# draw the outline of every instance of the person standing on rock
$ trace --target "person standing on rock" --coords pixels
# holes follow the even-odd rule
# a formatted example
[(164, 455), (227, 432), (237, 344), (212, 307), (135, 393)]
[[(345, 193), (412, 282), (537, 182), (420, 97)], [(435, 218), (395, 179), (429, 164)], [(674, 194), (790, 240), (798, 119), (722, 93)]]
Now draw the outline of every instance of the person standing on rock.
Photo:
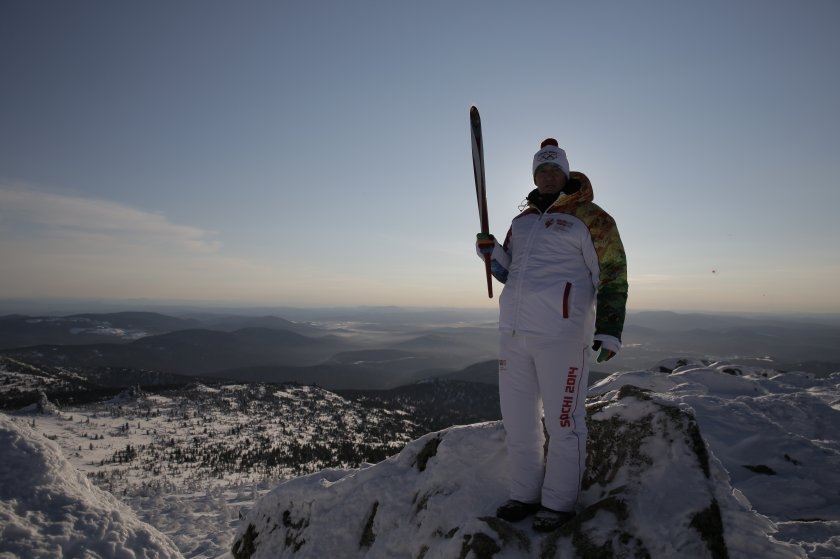
[[(565, 152), (552, 137), (543, 141), (533, 160), (533, 180), (537, 187), (527, 195), (527, 208), (514, 218), (502, 245), (490, 234), (478, 234), (477, 250), (481, 258), (490, 253), (493, 276), (505, 286), (500, 297), (500, 321), (499, 387), (510, 474), (509, 500), (499, 507), (496, 516), (515, 523), (536, 512), (532, 527), (539, 531), (552, 531), (573, 517), (586, 461), (585, 399), (588, 379), (589, 346), (597, 353), (597, 362), (607, 361), (620, 351), (628, 288), (624, 250), (614, 219), (594, 203), (590, 180), (581, 172), (571, 172)], [(541, 401), (550, 441), (545, 459), (543, 426), (540, 421)]]

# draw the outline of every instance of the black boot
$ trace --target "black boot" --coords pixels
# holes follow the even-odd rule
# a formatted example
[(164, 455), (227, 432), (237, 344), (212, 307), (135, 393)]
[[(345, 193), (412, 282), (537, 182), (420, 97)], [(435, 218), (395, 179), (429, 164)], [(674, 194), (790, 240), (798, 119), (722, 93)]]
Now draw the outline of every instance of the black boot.
[(528, 516), (535, 513), (540, 507), (540, 503), (526, 503), (511, 499), (506, 502), (499, 507), (496, 512), (497, 517), (510, 522), (517, 522), (522, 520)]
[(540, 532), (551, 532), (561, 527), (575, 516), (575, 513), (570, 511), (558, 511), (542, 506), (536, 514), (533, 523), (533, 530)]

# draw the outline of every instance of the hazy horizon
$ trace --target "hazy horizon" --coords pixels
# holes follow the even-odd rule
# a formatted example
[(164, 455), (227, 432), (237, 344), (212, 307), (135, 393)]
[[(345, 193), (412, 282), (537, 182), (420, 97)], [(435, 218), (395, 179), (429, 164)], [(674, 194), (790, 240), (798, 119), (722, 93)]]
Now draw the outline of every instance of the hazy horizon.
[[(358, 305), (350, 304), (298, 305), (269, 302), (245, 304), (235, 301), (160, 300), (142, 298), (106, 300), (102, 299), (42, 298), (32, 299), (0, 299), (0, 316), (9, 314), (54, 315), (93, 313), (142, 312), (157, 312), (161, 314), (185, 312), (196, 312), (241, 314), (280, 313), (284, 310), (301, 311), (339, 311), (346, 312), (355, 310), (415, 312), (444, 312), (454, 314), (461, 312), (495, 318), (498, 308), (483, 306), (461, 307), (425, 305)], [(628, 308), (628, 315), (639, 313), (670, 313), (678, 315), (694, 315), (725, 316), (749, 318), (757, 317), (772, 318), (806, 318), (840, 320), (840, 312), (825, 311), (821, 312), (736, 311), (717, 309), (696, 309), (676, 310), (664, 308)]]

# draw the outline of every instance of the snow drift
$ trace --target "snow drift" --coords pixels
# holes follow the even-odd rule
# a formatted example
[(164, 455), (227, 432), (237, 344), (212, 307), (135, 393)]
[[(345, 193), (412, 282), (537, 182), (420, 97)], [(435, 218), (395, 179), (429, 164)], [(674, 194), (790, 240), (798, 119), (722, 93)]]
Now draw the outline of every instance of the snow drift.
[(451, 428), (414, 440), (401, 453), (375, 465), (357, 470), (326, 470), (286, 482), (261, 499), (240, 524), (230, 553), (237, 559), (279, 557), (405, 557), (417, 558), (516, 557), (749, 557), (776, 558), (805, 556), (802, 547), (774, 539), (774, 522), (750, 509), (748, 501), (730, 485), (729, 474), (704, 441), (690, 406), (673, 403), (646, 389), (621, 384), (613, 374), (588, 402), (589, 458), (576, 518), (557, 532), (545, 535), (532, 531), (528, 520), (512, 525), (493, 516), (496, 507), (507, 498), (507, 473), (503, 426), (498, 421)]
[(16, 421), (0, 413), (0, 533), (0, 556), (27, 558), (67, 558), (162, 559), (182, 557), (173, 543), (164, 535), (138, 519), (134, 513), (110, 494), (95, 487), (64, 458), (58, 446), (34, 431), (22, 421)]

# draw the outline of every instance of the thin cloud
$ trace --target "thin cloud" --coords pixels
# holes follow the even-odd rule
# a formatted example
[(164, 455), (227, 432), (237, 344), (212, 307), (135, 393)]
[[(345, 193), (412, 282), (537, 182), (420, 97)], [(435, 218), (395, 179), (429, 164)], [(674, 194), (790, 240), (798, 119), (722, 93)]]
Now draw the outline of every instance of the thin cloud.
[(195, 227), (172, 223), (163, 215), (136, 209), (116, 202), (100, 199), (70, 196), (19, 187), (0, 187), (0, 222), (5, 230), (29, 232), (36, 236), (77, 240), (91, 239), (98, 236), (100, 240), (141, 239), (143, 243), (163, 243), (173, 244), (188, 252), (213, 253), (219, 250), (220, 244), (213, 239), (214, 232)]
[(265, 292), (277, 278), (276, 270), (271, 266), (224, 254), (214, 231), (172, 222), (163, 215), (146, 211), (113, 201), (46, 192), (18, 185), (0, 187), (0, 260), (4, 265), (0, 297), (41, 296), (113, 296), (117, 297), (190, 295), (197, 294), (212, 297), (225, 293)]
[(317, 304), (359, 301), (375, 303), (400, 301), (406, 288), (401, 285), (390, 285), (380, 278), (322, 268), (318, 263), (285, 255), (276, 260), (246, 259), (227, 253), (213, 231), (172, 222), (163, 215), (107, 200), (47, 192), (19, 185), (0, 185), (0, 260), (4, 268), (0, 280), (0, 298), (74, 297), (91, 298), (131, 298), (140, 297), (168, 299), (228, 300)]

